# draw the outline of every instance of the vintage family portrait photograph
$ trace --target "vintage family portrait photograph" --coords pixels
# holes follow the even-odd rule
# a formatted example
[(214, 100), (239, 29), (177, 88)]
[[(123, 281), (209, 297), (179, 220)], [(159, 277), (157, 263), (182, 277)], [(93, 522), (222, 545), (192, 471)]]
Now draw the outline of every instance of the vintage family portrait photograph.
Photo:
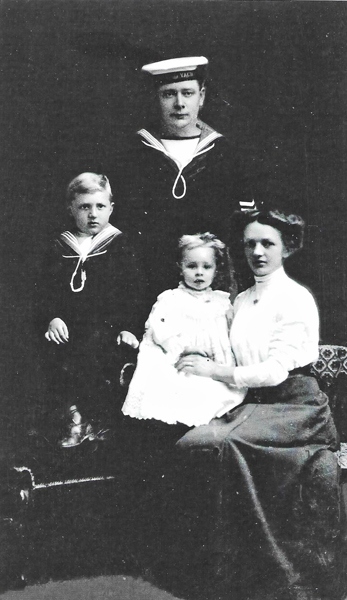
[(0, 0), (0, 108), (2, 221), (1, 290), (0, 597), (9, 600), (347, 600), (347, 528), (347, 5), (342, 0)]

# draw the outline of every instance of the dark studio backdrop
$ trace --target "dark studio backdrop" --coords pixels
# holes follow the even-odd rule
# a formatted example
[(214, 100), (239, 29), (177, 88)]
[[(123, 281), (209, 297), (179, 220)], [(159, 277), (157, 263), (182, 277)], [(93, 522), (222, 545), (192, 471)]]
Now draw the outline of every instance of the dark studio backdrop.
[[(292, 207), (304, 216), (308, 224), (306, 249), (301, 258), (294, 259), (289, 271), (313, 291), (319, 304), (322, 324), (321, 337), (325, 343), (347, 343), (346, 310), (346, 127), (347, 7), (344, 2), (324, 1), (312, 2), (193, 0), (2, 0), (0, 4), (1, 22), (1, 204), (2, 216), (1, 239), (1, 322), (2, 410), (21, 413), (42, 395), (37, 334), (33, 326), (34, 292), (41, 257), (53, 235), (67, 224), (64, 197), (66, 185), (78, 173), (89, 170), (110, 174), (118, 155), (129, 142), (129, 135), (143, 125), (147, 114), (153, 109), (151, 96), (144, 94), (140, 68), (144, 63), (175, 56), (206, 54), (211, 63), (207, 102), (202, 118), (225, 134), (244, 163), (255, 199), (275, 197), (281, 206)], [(126, 200), (117, 196), (117, 181), (110, 179), (117, 204)]]

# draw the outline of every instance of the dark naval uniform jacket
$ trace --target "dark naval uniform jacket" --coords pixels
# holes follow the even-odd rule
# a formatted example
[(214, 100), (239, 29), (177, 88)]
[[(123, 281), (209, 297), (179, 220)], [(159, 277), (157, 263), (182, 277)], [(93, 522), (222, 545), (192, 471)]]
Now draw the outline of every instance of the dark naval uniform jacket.
[(166, 289), (176, 287), (179, 279), (179, 273), (176, 267), (178, 239), (185, 234), (192, 234), (210, 231), (227, 243), (229, 235), (229, 218), (233, 211), (240, 208), (242, 202), (251, 200), (245, 191), (245, 179), (225, 137), (200, 120), (201, 136), (192, 160), (183, 169), (179, 169), (178, 165), (168, 154), (158, 135), (152, 130), (142, 129), (137, 132), (133, 147), (118, 166), (119, 173), (115, 182), (120, 193), (118, 197), (118, 224), (130, 237), (133, 244), (142, 258), (148, 282), (148, 293), (149, 305), (155, 301), (157, 295)]

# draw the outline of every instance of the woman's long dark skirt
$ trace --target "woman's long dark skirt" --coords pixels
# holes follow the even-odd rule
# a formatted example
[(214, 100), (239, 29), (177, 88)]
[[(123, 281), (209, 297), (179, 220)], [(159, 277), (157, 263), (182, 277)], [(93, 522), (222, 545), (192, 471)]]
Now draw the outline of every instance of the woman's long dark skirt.
[(327, 397), (320, 391), (315, 378), (298, 375), (289, 378), (279, 386), (257, 390), (249, 394), (244, 405), (236, 409), (225, 418), (214, 420), (208, 425), (191, 430), (179, 440), (178, 445), (184, 463), (194, 463), (194, 472), (204, 468), (204, 462), (212, 457), (213, 483), (212, 499), (209, 517), (208, 561), (211, 568), (211, 600), (226, 598), (230, 600), (334, 600), (339, 598), (338, 569), (337, 557), (339, 541), (339, 495), (338, 466), (334, 451), (337, 445), (336, 430), (331, 416)]

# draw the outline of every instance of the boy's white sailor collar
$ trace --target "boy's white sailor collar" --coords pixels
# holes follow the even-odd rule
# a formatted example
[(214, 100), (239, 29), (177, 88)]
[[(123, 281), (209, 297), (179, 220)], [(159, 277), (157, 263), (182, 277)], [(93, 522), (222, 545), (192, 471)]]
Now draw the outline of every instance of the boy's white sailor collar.
[(75, 251), (78, 256), (82, 258), (83, 262), (88, 255), (94, 255), (99, 252), (104, 250), (112, 240), (115, 237), (121, 233), (121, 231), (109, 223), (107, 226), (94, 236), (92, 237), (92, 241), (88, 249), (87, 253), (85, 253), (78, 242), (76, 235), (69, 231), (65, 231), (60, 235), (60, 239), (66, 243), (71, 249)]
[(270, 288), (275, 287), (279, 287), (284, 280), (289, 278), (288, 277), (282, 265), (280, 268), (273, 272), (267, 275), (261, 277), (255, 276), (255, 285), (251, 289), (252, 297), (255, 304), (259, 301), (264, 293)]
[[(93, 237), (90, 247), (85, 252), (78, 242), (76, 236), (69, 231), (65, 231), (60, 235), (60, 239), (76, 253), (72, 255), (63, 254), (63, 258), (70, 259), (74, 259), (78, 258), (77, 264), (71, 276), (70, 285), (72, 292), (76, 293), (81, 292), (84, 288), (87, 277), (86, 271), (84, 267), (84, 263), (88, 257), (94, 257), (107, 253), (107, 247), (115, 237), (122, 233), (120, 230), (110, 224), (109, 224)], [(80, 283), (79, 287), (75, 287), (75, 279), (78, 272), (80, 272)]]

